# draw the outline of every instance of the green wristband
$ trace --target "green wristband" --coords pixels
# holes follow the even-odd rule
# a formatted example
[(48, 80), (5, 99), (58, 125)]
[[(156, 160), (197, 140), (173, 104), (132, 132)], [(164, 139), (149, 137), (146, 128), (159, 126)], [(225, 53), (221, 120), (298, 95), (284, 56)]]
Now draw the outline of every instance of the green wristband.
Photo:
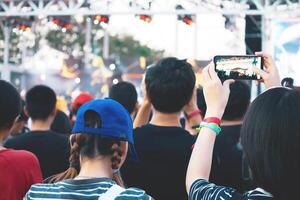
[(201, 128), (205, 127), (211, 129), (213, 131), (218, 135), (221, 131), (221, 130), (220, 126), (214, 123), (201, 122), (200, 127)]

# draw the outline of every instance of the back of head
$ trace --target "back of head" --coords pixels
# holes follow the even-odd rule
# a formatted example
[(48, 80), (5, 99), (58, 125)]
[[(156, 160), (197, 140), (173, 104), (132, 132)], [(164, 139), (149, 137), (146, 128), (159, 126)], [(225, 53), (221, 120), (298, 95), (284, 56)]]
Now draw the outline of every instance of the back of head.
[(90, 93), (85, 92), (80, 93), (77, 97), (76, 97), (72, 103), (71, 109), (71, 113), (76, 116), (77, 112), (82, 105), (88, 102), (93, 100), (93, 98)]
[(109, 98), (113, 99), (120, 103), (121, 104), (127, 109), (129, 113), (133, 113), (134, 110), (137, 103), (137, 92), (135, 87), (132, 83), (126, 82), (119, 82), (111, 87), (109, 93)]
[[(132, 122), (129, 114), (122, 105), (115, 101), (110, 99), (106, 99), (104, 100), (94, 100), (85, 104), (79, 109), (76, 122), (73, 129), (73, 133), (70, 137), (71, 150), (69, 159), (70, 163), (70, 166), (68, 170), (60, 174), (54, 176), (47, 179), (46, 182), (55, 182), (76, 177), (80, 169), (84, 164), (86, 160), (92, 160), (102, 162), (106, 164), (110, 164), (112, 169), (113, 177), (119, 184), (123, 186), (123, 184), (117, 172), (125, 160), (128, 148), (127, 141), (130, 143), (129, 146), (133, 147)], [(98, 159), (100, 158), (109, 158), (107, 159)]]
[(69, 134), (71, 133), (71, 124), (69, 119), (67, 115), (63, 112), (59, 110), (58, 109), (55, 117), (51, 125), (51, 130), (58, 133)]
[(21, 99), (19, 94), (17, 90), (9, 83), (3, 80), (0, 80), (0, 94), (1, 92), (0, 99), (0, 129), (10, 128), (19, 114), (21, 110)]
[(147, 70), (145, 80), (147, 93), (152, 104), (157, 111), (165, 113), (175, 113), (181, 111), (184, 106), (189, 102), (192, 96), (195, 85), (195, 75), (193, 71), (192, 66), (184, 60), (180, 60), (171, 57), (160, 60), (157, 64)]
[(298, 193), (298, 184), (294, 184), (299, 181), (300, 175), (299, 169), (300, 167), (300, 158), (299, 154), (300, 150), (300, 93), (294, 90), (283, 88), (275, 88), (267, 91), (257, 97), (250, 107), (245, 116), (241, 134), (242, 136), (242, 143), (244, 151), (252, 172), (253, 179), (257, 185), (274, 195), (275, 199), (294, 199)]
[(52, 113), (56, 106), (56, 95), (54, 91), (50, 88), (48, 86), (40, 85), (39, 85), (32, 88), (27, 92), (26, 97), (26, 108), (30, 117), (34, 120), (46, 120), (50, 115)]
[(243, 118), (247, 110), (250, 103), (251, 94), (250, 87), (248, 84), (242, 81), (235, 81), (234, 83), (230, 85), (230, 94), (226, 108), (223, 117), (224, 120), (239, 120)]

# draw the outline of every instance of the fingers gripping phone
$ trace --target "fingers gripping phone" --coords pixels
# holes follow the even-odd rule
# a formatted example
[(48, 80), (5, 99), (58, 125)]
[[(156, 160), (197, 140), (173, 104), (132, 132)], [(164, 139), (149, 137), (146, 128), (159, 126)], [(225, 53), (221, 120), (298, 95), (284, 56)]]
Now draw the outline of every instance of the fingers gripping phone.
[(253, 80), (257, 80), (261, 79), (261, 76), (253, 71), (253, 67), (257, 67), (258, 68), (263, 69), (263, 61), (262, 57), (253, 55), (245, 55), (241, 56), (233, 55), (228, 55), (224, 56), (218, 55), (219, 56), (215, 56), (213, 60), (215, 65), (215, 70), (217, 73), (220, 79), (242, 79)]

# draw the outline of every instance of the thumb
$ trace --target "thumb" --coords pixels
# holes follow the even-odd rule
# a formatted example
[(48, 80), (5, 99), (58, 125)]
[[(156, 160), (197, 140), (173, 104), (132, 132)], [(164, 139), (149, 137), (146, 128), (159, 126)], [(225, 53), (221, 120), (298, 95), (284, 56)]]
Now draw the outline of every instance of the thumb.
[(235, 80), (231, 79), (224, 81), (223, 86), (224, 87), (229, 89), (229, 87), (233, 82), (234, 84)]

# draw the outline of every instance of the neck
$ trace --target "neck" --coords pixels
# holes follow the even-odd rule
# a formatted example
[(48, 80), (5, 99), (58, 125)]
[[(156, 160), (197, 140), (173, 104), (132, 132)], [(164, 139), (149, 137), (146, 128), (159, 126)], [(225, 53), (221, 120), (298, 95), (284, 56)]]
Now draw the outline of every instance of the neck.
[(172, 126), (181, 127), (180, 122), (180, 112), (176, 113), (162, 113), (155, 110), (153, 112), (152, 120), (151, 118), (150, 124), (156, 125), (159, 126)]
[(111, 162), (109, 159), (105, 158), (95, 158), (93, 159), (86, 159), (83, 161), (81, 163), (80, 173), (78, 175), (76, 179), (96, 178), (112, 178), (112, 173)]
[(243, 121), (242, 119), (239, 119), (235, 120), (222, 120), (221, 125), (222, 126), (228, 126), (241, 125)]
[(52, 120), (48, 118), (49, 119), (43, 120), (32, 120), (31, 129), (31, 131), (45, 131), (50, 130), (50, 125), (51, 127)]

